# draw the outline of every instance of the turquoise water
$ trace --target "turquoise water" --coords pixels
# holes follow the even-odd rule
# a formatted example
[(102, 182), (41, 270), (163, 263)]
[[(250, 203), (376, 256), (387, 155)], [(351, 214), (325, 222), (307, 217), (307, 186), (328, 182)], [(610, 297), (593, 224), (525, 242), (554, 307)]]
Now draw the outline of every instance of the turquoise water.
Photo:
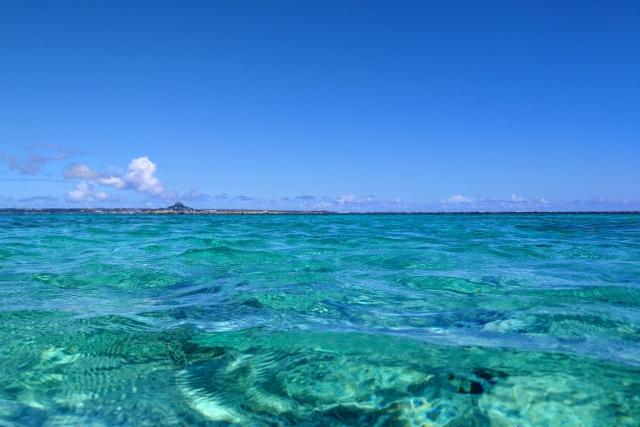
[(252, 425), (287, 426), (640, 426), (640, 215), (443, 215), (299, 216), (0, 215), (0, 426), (160, 426)]

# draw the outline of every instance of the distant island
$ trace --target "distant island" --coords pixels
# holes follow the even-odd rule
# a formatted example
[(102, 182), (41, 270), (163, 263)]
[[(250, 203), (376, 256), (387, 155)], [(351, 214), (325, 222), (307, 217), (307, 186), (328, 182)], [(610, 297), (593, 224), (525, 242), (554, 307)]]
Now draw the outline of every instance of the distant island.
[(369, 215), (374, 214), (383, 215), (430, 215), (453, 214), (476, 215), (527, 214), (640, 214), (640, 211), (563, 211), (559, 212), (547, 211), (497, 211), (493, 212), (479, 211), (435, 212), (378, 212), (374, 211), (364, 212), (344, 212), (332, 211), (274, 210), (242, 209), (197, 209), (186, 206), (179, 201), (171, 206), (164, 208), (8, 208), (0, 209), (0, 215), (5, 214), (136, 214), (159, 215), (175, 215), (179, 214), (196, 215), (236, 215), (240, 214), (257, 215)]
[(0, 214), (140, 214), (163, 215), (189, 214), (193, 215), (204, 214), (335, 214), (338, 212), (322, 211), (286, 211), (264, 210), (240, 209), (197, 209), (185, 206), (182, 202), (177, 202), (173, 205), (165, 208), (14, 208), (0, 209)]

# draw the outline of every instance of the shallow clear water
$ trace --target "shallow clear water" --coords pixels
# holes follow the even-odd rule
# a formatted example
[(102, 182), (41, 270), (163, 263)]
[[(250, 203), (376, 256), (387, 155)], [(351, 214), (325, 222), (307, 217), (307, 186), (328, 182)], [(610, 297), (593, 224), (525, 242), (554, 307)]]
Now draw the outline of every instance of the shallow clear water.
[(474, 215), (284, 216), (0, 215), (0, 426), (268, 425), (511, 426), (638, 426), (640, 422), (640, 215)]

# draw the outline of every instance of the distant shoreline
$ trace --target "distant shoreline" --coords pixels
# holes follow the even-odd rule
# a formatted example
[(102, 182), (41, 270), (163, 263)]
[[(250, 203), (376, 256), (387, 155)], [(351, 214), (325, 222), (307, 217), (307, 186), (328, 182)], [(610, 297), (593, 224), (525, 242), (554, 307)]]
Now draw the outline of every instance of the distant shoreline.
[(489, 211), (424, 212), (379, 212), (375, 211), (367, 212), (310, 211), (280, 210), (223, 209), (196, 209), (172, 210), (168, 208), (57, 208), (31, 208), (27, 209), (19, 208), (0, 209), (0, 215), (23, 214), (69, 214), (73, 215), (84, 214), (112, 214), (145, 215), (532, 215), (547, 215), (570, 214), (575, 215), (598, 214), (639, 215), (640, 211)]

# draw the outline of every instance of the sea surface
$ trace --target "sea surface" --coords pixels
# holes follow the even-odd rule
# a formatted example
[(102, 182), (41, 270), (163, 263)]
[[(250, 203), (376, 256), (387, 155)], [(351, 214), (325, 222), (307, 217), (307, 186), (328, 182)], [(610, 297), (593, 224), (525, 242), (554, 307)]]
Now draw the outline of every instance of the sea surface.
[(640, 426), (640, 215), (544, 214), (490, 215), (93, 215), (0, 215), (0, 426), (527, 426)]

